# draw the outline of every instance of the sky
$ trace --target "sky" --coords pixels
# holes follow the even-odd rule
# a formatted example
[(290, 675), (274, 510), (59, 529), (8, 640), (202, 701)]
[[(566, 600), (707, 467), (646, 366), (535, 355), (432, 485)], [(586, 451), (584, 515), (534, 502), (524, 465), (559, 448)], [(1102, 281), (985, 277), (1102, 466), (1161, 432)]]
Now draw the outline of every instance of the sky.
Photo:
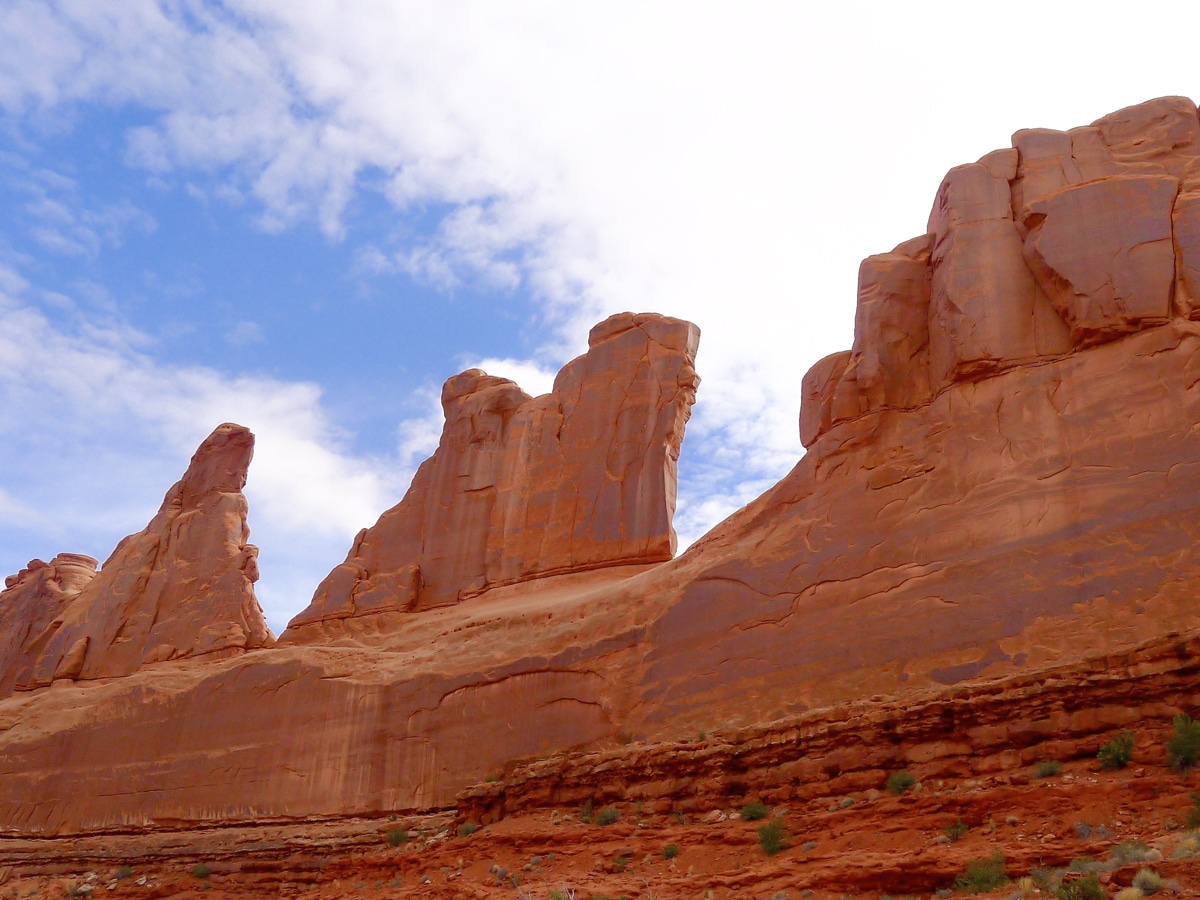
[(514, 379), (532, 394), (548, 390), (560, 365), (584, 351), (590, 325), (619, 310), (664, 312), (699, 324), (701, 385), (681, 457), (677, 529), (685, 546), (786, 474), (802, 454), (797, 425), (802, 375), (818, 358), (851, 345), (859, 260), (921, 234), (943, 173), (1004, 146), (1019, 127), (1069, 128), (1154, 96), (1200, 96), (1200, 73), (1185, 40), (1200, 24), (1195, 1), (1144, 5), (1115, 16), (1106, 4), (1045, 2), (1029, 13), (958, 3), (400, 2), (289, 0), (0, 0), (0, 568), (6, 574), (65, 550), (106, 558), (121, 537), (144, 527), (202, 439), (224, 420), (248, 425), (258, 437), (247, 488), (251, 540), (260, 547), (259, 600), (277, 634), (349, 548), (355, 533), (401, 499), (416, 466), (435, 449), (442, 421), (438, 397), (444, 379), (472, 365)]

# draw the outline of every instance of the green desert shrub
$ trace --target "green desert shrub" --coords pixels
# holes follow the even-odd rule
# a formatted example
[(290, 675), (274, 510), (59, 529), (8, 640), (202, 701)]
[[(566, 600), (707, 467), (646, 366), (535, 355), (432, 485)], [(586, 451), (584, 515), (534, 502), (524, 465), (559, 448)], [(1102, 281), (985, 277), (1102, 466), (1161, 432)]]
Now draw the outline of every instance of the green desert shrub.
[(1156, 893), (1163, 889), (1166, 885), (1165, 881), (1158, 873), (1151, 869), (1147, 868), (1143, 868), (1135, 876), (1132, 882), (1133, 887), (1137, 888), (1144, 894), (1148, 896)]
[(1151, 850), (1149, 846), (1143, 842), (1130, 840), (1121, 842), (1110, 849), (1109, 860), (1119, 865), (1143, 861), (1149, 857)]
[(916, 777), (905, 769), (891, 774), (887, 780), (887, 788), (893, 794), (898, 796), (905, 793), (916, 785), (917, 781)]
[(210, 867), (206, 864), (201, 863), (192, 868), (191, 873), (195, 878), (202, 879), (207, 879), (211, 873)]
[(1038, 779), (1044, 779), (1058, 775), (1061, 771), (1062, 766), (1060, 762), (1056, 760), (1044, 760), (1038, 762), (1034, 768), (1034, 777)]
[(1092, 872), (1083, 877), (1064, 881), (1054, 890), (1053, 895), (1057, 900), (1107, 900), (1107, 894), (1104, 888), (1100, 883), (1096, 874)]
[(1200, 829), (1200, 793), (1192, 792), (1190, 796), (1193, 802), (1191, 807), (1188, 809), (1185, 820), (1185, 827), (1190, 830)]
[(663, 857), (668, 860), (676, 858), (680, 852), (680, 847), (675, 844), (668, 844), (663, 850)]
[(968, 863), (965, 872), (956, 878), (954, 884), (955, 889), (970, 894), (990, 892), (1008, 883), (1004, 855), (998, 851), (988, 858), (974, 860)]
[(968, 833), (969, 827), (960, 820), (954, 824), (944, 827), (942, 830), (943, 835), (952, 843), (956, 842)]
[(596, 822), (598, 825), (605, 826), (613, 824), (619, 820), (620, 816), (618, 810), (614, 807), (610, 806), (602, 809), (596, 816)]
[(1101, 747), (1096, 755), (1103, 769), (1118, 769), (1125, 768), (1131, 761), (1135, 744), (1135, 734), (1131, 731), (1126, 731)]
[(122, 866), (114, 871), (113, 876), (114, 880), (123, 880), (133, 876), (134, 870), (128, 866)]
[(477, 831), (479, 826), (475, 823), (471, 821), (468, 821), (459, 826), (457, 832), (459, 837), (466, 837), (472, 835)]
[(408, 832), (403, 828), (390, 828), (386, 833), (386, 840), (389, 846), (394, 847), (398, 847), (407, 843), (410, 838)]
[(787, 833), (783, 821), (779, 819), (775, 819), (770, 822), (758, 828), (757, 832), (761, 846), (765, 855), (772, 856), (776, 854), (790, 846), (787, 842)]
[(1200, 724), (1187, 715), (1181, 713), (1173, 718), (1174, 735), (1168, 741), (1166, 745), (1168, 764), (1178, 772), (1195, 766), (1200, 759)]
[(760, 802), (753, 802), (744, 806), (741, 812), (741, 816), (744, 820), (751, 821), (760, 820), (766, 818), (769, 813), (769, 808), (764, 804)]

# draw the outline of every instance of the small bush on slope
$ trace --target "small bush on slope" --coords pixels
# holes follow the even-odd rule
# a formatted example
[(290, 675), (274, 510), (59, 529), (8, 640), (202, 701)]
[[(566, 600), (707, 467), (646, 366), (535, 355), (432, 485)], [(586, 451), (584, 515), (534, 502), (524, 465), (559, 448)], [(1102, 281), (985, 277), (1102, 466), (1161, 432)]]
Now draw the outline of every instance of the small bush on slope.
[(1107, 900), (1107, 894), (1095, 873), (1091, 873), (1083, 878), (1063, 882), (1054, 892), (1055, 900)]
[(619, 820), (620, 816), (618, 810), (613, 806), (603, 808), (596, 816), (596, 822), (598, 825), (605, 826), (613, 824)]
[(765, 855), (772, 856), (791, 845), (786, 842), (786, 830), (782, 820), (776, 819), (758, 828), (757, 831), (761, 846)]
[(765, 819), (769, 813), (769, 808), (764, 804), (760, 802), (755, 802), (745, 805), (741, 812), (741, 817), (747, 821), (752, 821)]
[(1131, 731), (1126, 731), (1111, 741), (1103, 745), (1098, 752), (1097, 757), (1103, 769), (1118, 769), (1125, 768), (1131, 761), (1135, 744), (1135, 734)]
[(956, 878), (954, 884), (955, 889), (971, 894), (988, 892), (1000, 887), (1008, 882), (1003, 854), (998, 851), (986, 859), (979, 859), (969, 862), (964, 873)]
[(1055, 760), (1044, 760), (1036, 764), (1034, 768), (1034, 777), (1038, 779), (1044, 779), (1058, 775), (1061, 771), (1061, 763)]
[(1166, 746), (1169, 765), (1178, 772), (1195, 766), (1200, 759), (1200, 724), (1186, 714), (1179, 714), (1173, 718), (1174, 734)]

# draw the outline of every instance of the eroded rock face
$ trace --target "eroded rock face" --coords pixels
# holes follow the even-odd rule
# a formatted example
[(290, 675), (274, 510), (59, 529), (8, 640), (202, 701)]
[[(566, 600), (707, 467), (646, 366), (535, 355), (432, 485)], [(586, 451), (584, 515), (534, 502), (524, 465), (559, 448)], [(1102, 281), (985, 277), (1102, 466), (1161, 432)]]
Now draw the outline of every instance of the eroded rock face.
[(54, 557), (49, 563), (36, 559), (20, 572), (5, 579), (5, 590), (0, 593), (0, 699), (12, 693), (18, 672), (28, 653), (34, 652), (33, 643), (45, 634), (48, 627), (63, 610), (96, 575), (97, 559), (80, 554), (63, 553)]
[(253, 434), (239, 425), (222, 424), (201, 444), (183, 478), (168, 491), (160, 510), (144, 531), (123, 539), (97, 575), (94, 559), (63, 553), (48, 564), (33, 561), (29, 568), (7, 580), (8, 588), (0, 597), (0, 620), (4, 625), (0, 656), (0, 694), (43, 687), (58, 679), (88, 679), (127, 675), (149, 662), (263, 647), (273, 642), (252, 588), (258, 576), (256, 547), (247, 543), (246, 501), (242, 491), (253, 450)]
[(978, 163), (951, 169), (939, 190), (928, 225), (932, 241), (932, 286), (929, 326), (931, 382), (936, 389), (956, 380), (966, 380), (1005, 367), (1071, 349), (1065, 328), (1023, 260), (1021, 238), (1013, 212), (1009, 183), (1017, 173), (1018, 153), (1014, 150), (991, 153)]
[(1180, 314), (1193, 319), (1200, 315), (1200, 191), (1189, 191), (1178, 194), (1172, 216), (1176, 261), (1175, 310)]
[(801, 438), (806, 448), (833, 426), (885, 408), (914, 408), (955, 382), (973, 381), (1015, 366), (1047, 360), (1167, 321), (1172, 314), (1195, 318), (1200, 297), (1200, 122), (1195, 104), (1185, 98), (1163, 98), (1113, 113), (1086, 127), (1064, 132), (1036, 128), (1015, 133), (1011, 149), (992, 151), (977, 162), (951, 169), (939, 188), (925, 235), (862, 263), (854, 345), (846, 356), (834, 355), (815, 365), (803, 382)]
[(1029, 230), (1024, 246), (1025, 256), (1044, 291), (1069, 327), (1076, 345), (1100, 342), (1149, 325), (1164, 323), (1170, 315), (1172, 290), (1175, 279), (1175, 250), (1172, 244), (1172, 213), (1178, 191), (1178, 181), (1166, 175), (1116, 176), (1069, 186), (1029, 205), (1024, 221)]
[[(562, 368), (551, 393), (532, 399), (513, 382), (472, 369), (450, 378), (443, 387), (442, 402), (446, 420), (438, 450), (419, 469), (405, 498), (357, 536), (348, 556), (320, 585), (309, 608), (291, 620), (287, 640), (320, 640), (346, 620), (370, 618), (356, 627), (386, 629), (398, 613), (450, 604), (492, 587), (541, 576), (622, 564), (658, 562), (672, 558), (676, 542), (671, 520), (675, 505), (676, 462), (698, 382), (694, 366), (699, 330), (689, 323), (656, 315), (626, 313), (609, 318), (591, 330), (588, 352)], [(331, 622), (325, 629), (302, 628)]]

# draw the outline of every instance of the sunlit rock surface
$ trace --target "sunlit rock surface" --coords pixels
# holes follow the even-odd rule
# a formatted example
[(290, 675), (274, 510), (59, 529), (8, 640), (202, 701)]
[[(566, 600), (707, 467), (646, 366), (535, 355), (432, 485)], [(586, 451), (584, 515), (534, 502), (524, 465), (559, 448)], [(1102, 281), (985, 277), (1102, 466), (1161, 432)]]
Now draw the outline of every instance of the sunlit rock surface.
[[(604, 325), (546, 398), (529, 398), (508, 382), (470, 371), (448, 382), (444, 441), (403, 502), (359, 538), (305, 615), (303, 640), (223, 658), (171, 658), (148, 667), (145, 650), (95, 658), (87, 645), (78, 675), (0, 701), (0, 826), (32, 833), (146, 823), (368, 813), (450, 806), (462, 788), (561, 749), (597, 747), (625, 735), (666, 739), (763, 723), (874, 695), (906, 696), (990, 677), (1025, 677), (1092, 657), (1085, 671), (1144, 641), (1162, 641), (1156, 661), (1170, 660), (1172, 635), (1200, 627), (1200, 326), (1197, 322), (1197, 107), (1171, 97), (1121, 111), (1079, 130), (1018, 132), (1012, 146), (950, 172), (938, 191), (928, 233), (863, 262), (853, 347), (817, 363), (802, 381), (801, 437), (808, 450), (785, 479), (670, 561), (670, 472), (695, 381), (690, 369), (695, 331)], [(44, 617), (45, 601), (31, 599), (38, 572), (25, 572), (5, 593)], [(73, 610), (113, 565), (111, 560), (71, 601), (62, 579), (54, 602)], [(61, 642), (53, 666), (74, 669), (77, 640)], [(212, 543), (235, 570), (243, 552), (236, 540)]]

